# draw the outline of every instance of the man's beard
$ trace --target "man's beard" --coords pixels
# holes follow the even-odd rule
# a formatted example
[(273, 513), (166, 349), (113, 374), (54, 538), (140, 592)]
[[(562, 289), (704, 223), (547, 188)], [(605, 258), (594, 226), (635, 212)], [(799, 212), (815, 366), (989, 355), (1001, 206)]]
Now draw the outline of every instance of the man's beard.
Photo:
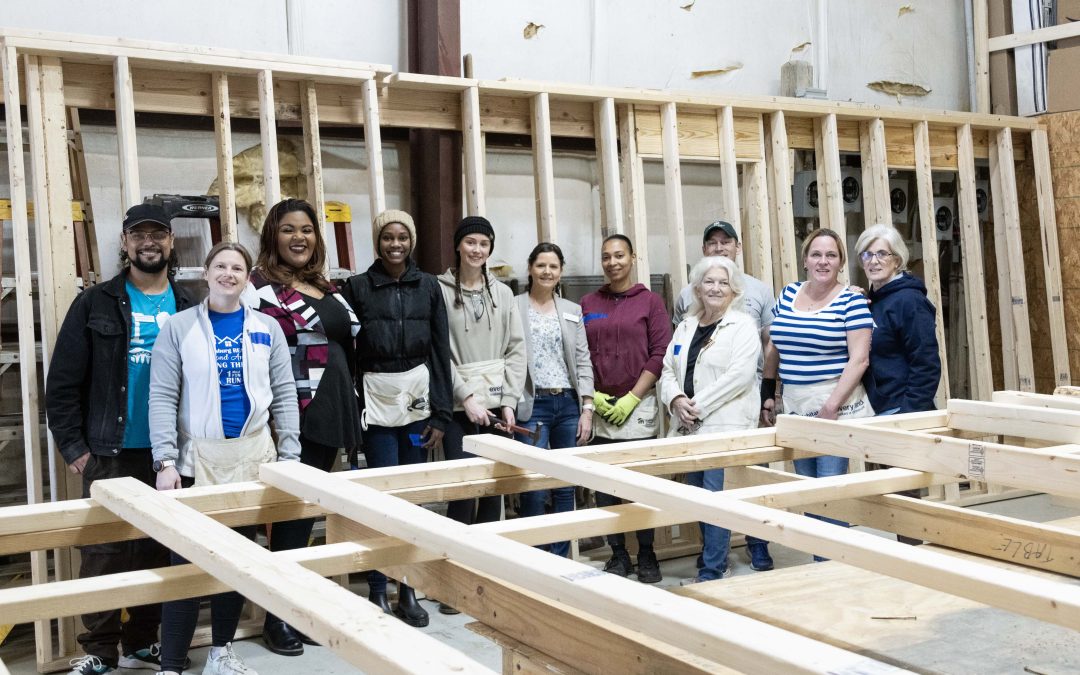
[(151, 274), (158, 274), (168, 266), (168, 259), (164, 254), (163, 250), (158, 249), (159, 256), (157, 260), (153, 262), (147, 262), (142, 260), (138, 252), (134, 257), (129, 258), (132, 266), (144, 273)]

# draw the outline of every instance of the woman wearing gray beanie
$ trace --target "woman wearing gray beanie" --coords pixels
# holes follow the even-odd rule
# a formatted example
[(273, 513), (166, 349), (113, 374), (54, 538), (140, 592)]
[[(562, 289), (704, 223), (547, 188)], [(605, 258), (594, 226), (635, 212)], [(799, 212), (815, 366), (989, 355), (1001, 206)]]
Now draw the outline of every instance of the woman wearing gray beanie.
[[(356, 353), (361, 380), (364, 454), (369, 468), (425, 462), (429, 452), (439, 448), (452, 415), (450, 354), (446, 310), (436, 277), (420, 271), (410, 256), (416, 245), (416, 229), (409, 213), (388, 209), (373, 220), (374, 249), (377, 257), (366, 272), (350, 277), (343, 292), (360, 322)], [(421, 627), (428, 625), (429, 615), (417, 602), (413, 590), (403, 580), (398, 585), (398, 602), (392, 613), (410, 625)], [(368, 573), (369, 599), (390, 614), (385, 575), (375, 570)]]

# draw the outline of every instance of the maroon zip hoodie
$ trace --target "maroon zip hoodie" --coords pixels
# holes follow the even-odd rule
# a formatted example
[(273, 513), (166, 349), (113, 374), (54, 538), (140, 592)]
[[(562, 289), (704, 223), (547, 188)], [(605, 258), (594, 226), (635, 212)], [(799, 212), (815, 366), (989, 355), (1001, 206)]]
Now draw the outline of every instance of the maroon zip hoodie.
[(671, 323), (661, 297), (641, 284), (636, 284), (623, 293), (612, 293), (607, 285), (582, 297), (581, 305), (595, 377), (595, 390), (616, 397), (622, 397), (633, 388), (642, 372), (649, 371), (659, 378), (665, 353), (671, 338)]

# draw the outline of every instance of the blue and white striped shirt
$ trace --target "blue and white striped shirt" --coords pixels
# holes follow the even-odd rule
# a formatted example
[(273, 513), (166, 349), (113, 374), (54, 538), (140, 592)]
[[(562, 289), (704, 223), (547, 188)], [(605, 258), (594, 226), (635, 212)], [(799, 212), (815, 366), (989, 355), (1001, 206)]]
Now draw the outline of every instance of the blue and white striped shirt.
[(827, 306), (814, 312), (795, 310), (794, 303), (797, 294), (804, 281), (786, 285), (772, 310), (775, 318), (770, 331), (771, 339), (780, 354), (779, 378), (786, 384), (802, 385), (823, 382), (840, 376), (848, 361), (847, 332), (861, 329), (873, 329), (874, 323), (865, 297), (845, 289)]

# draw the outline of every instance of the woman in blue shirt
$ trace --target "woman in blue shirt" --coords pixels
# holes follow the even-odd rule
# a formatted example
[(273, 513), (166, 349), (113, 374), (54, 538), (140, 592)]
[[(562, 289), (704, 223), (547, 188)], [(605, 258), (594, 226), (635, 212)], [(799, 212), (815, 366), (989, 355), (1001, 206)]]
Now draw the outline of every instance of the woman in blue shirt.
[[(277, 460), (298, 460), (300, 453), (299, 411), (288, 346), (276, 320), (241, 304), (240, 295), (247, 285), (252, 257), (240, 244), (224, 242), (212, 248), (205, 262), (209, 297), (199, 305), (174, 315), (164, 326), (155, 343), (151, 365), (149, 411), (152, 449), (158, 491), (257, 479), (259, 464)], [(213, 644), (203, 674), (222, 675), (242, 672), (255, 675), (231, 649), (244, 600), (237, 592), (227, 592), (210, 597)], [(199, 614), (200, 597), (163, 603), (161, 633), (161, 673), (182, 673)], [(253, 539), (254, 525), (237, 529)], [(184, 558), (172, 552), (172, 564), (185, 564)], [(273, 416), (276, 444), (268, 425)]]

